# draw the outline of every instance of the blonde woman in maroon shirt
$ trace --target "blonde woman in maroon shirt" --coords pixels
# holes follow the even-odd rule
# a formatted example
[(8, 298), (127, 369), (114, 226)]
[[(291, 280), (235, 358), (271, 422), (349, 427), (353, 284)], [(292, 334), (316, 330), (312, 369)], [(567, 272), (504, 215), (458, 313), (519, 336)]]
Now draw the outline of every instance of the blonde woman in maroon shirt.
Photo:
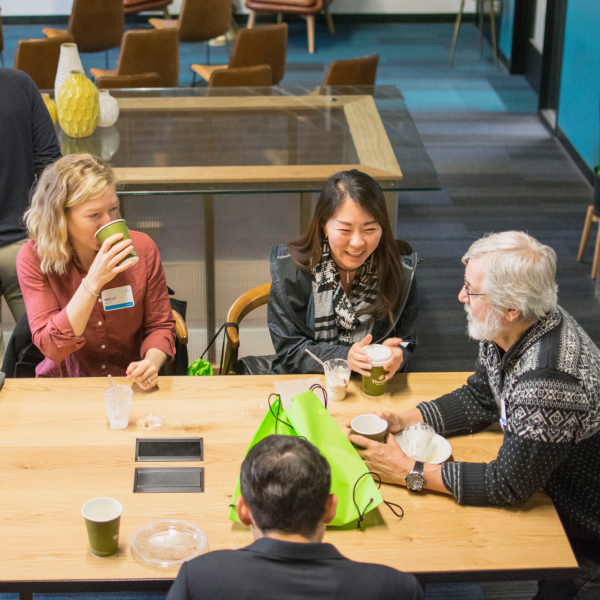
[[(175, 324), (172, 316), (164, 272), (157, 247), (147, 235), (131, 230), (131, 240), (122, 240), (122, 233), (111, 236), (100, 246), (94, 235), (99, 228), (120, 217), (113, 172), (107, 162), (88, 154), (65, 156), (43, 171), (25, 217), (30, 239), (18, 253), (17, 269), (33, 340), (46, 358), (36, 369), (37, 377), (125, 376), (146, 390), (157, 385), (159, 368), (175, 354)], [(127, 299), (123, 308), (112, 309), (107, 297), (122, 296)], [(137, 251), (139, 262), (119, 264), (133, 248)]]

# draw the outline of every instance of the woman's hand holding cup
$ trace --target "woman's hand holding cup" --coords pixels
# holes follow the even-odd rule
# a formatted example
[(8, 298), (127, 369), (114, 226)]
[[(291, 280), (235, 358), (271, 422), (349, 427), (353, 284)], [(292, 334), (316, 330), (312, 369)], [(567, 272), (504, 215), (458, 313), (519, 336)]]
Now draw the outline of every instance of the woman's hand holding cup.
[(85, 278), (87, 284), (95, 293), (99, 293), (100, 289), (107, 283), (111, 281), (117, 274), (128, 269), (133, 263), (129, 260), (119, 265), (120, 261), (124, 260), (132, 250), (133, 244), (131, 239), (122, 240), (124, 234), (118, 233), (106, 239), (94, 260)]
[(383, 366), (387, 374), (385, 379), (389, 381), (395, 374), (401, 366), (404, 359), (403, 347), (401, 346), (402, 340), (401, 338), (388, 338), (383, 343), (383, 345), (389, 347), (392, 352), (392, 357), (388, 363)]
[(372, 335), (369, 334), (360, 342), (353, 344), (350, 348), (347, 359), (349, 367), (354, 371), (362, 375), (367, 377), (370, 375), (372, 367), (372, 363), (371, 359), (364, 350), (364, 347), (370, 344), (372, 340)]

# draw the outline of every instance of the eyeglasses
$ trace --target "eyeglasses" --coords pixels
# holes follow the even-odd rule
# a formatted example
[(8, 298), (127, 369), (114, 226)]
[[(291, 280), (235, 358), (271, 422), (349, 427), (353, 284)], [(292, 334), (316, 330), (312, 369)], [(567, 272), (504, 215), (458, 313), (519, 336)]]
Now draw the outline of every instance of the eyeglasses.
[(487, 294), (481, 293), (471, 293), (469, 290), (468, 285), (466, 281), (464, 281), (463, 286), (466, 293), (470, 300), (471, 295), (472, 296), (483, 296)]

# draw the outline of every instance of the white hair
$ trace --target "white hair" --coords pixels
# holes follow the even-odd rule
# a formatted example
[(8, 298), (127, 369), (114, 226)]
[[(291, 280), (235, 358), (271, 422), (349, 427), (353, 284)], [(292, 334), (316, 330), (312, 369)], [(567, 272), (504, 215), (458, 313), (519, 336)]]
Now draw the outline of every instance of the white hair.
[(466, 265), (469, 259), (485, 258), (483, 265), (484, 271), (483, 290), (492, 306), (498, 310), (503, 310), (511, 308), (520, 310), (525, 321), (539, 319), (555, 310), (557, 304), (556, 263), (556, 253), (551, 247), (542, 244), (528, 234), (518, 231), (507, 231), (502, 233), (489, 234), (473, 243), (461, 260)]

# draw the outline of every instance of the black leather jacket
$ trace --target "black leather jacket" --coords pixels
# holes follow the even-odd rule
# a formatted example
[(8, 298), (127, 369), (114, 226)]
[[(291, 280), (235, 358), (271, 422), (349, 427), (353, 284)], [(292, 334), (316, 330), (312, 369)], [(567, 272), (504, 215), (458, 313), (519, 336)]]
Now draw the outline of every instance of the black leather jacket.
[[(322, 367), (305, 352), (305, 347), (322, 360), (337, 358), (347, 358), (350, 347), (315, 341), (314, 330), (314, 300), (312, 292), (312, 280), (310, 272), (301, 270), (290, 256), (285, 245), (281, 244), (271, 248), (270, 267), (272, 282), (268, 305), (268, 325), (277, 357), (272, 366), (272, 372), (280, 374), (305, 373), (313, 373), (322, 371)], [(386, 338), (399, 337), (409, 344), (404, 350), (404, 361), (400, 370), (406, 371), (412, 351), (417, 344), (416, 321), (418, 313), (415, 272), (417, 263), (416, 252), (401, 257), (406, 275), (402, 293), (394, 313), (393, 323), (389, 318), (375, 322), (373, 332), (373, 343), (382, 343)]]

